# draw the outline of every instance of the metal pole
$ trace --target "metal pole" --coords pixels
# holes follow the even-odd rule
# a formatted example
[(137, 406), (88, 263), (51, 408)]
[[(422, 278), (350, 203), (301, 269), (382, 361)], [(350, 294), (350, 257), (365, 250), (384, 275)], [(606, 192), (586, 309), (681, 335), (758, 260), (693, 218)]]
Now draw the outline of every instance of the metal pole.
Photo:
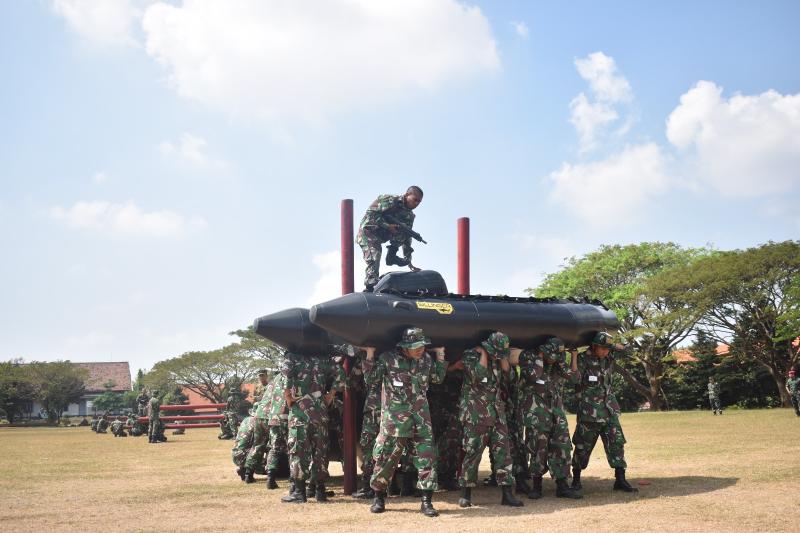
[[(356, 431), (356, 403), (353, 393), (346, 387), (344, 394), (343, 433), (343, 440), (344, 450), (342, 450), (343, 458), (344, 493), (348, 495), (353, 493), (357, 490), (356, 481), (356, 444), (357, 440)], [(354, 292), (354, 245), (353, 222), (353, 199), (346, 199), (341, 201), (341, 227), (340, 231), (341, 247), (341, 283), (343, 295)], [(344, 358), (344, 370), (348, 377), (351, 371), (351, 361), (349, 357)]]
[(468, 217), (462, 217), (457, 220), (457, 269), (458, 293), (464, 295), (470, 294), (470, 221)]

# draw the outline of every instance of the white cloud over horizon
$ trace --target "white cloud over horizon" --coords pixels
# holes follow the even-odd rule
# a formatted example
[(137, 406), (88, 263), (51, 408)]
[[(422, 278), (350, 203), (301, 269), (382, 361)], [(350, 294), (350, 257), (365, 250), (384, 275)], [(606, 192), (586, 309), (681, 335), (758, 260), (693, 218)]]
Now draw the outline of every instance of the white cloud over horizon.
[(525, 22), (519, 21), (511, 21), (511, 25), (518, 36), (526, 40), (529, 36), (529, 28)]
[(57, 14), (65, 19), (70, 29), (89, 44), (96, 47), (130, 47), (139, 45), (133, 34), (142, 14), (141, 6), (146, 2), (141, 1), (121, 0), (52, 0), (52, 7)]
[[(333, 299), (341, 295), (341, 252), (337, 250), (317, 254), (312, 257), (312, 262), (319, 272), (312, 291), (305, 303), (307, 308), (318, 303)], [(359, 291), (363, 288), (364, 278), (364, 271), (362, 267), (358, 262), (356, 257), (356, 263), (354, 281), (354, 290)]]
[(167, 210), (145, 212), (133, 203), (117, 204), (103, 201), (77, 202), (69, 208), (58, 206), (50, 208), (48, 216), (72, 229), (91, 230), (109, 234), (143, 236), (162, 238), (180, 237), (191, 229), (203, 229), (206, 225), (205, 220), (199, 217), (189, 217)]

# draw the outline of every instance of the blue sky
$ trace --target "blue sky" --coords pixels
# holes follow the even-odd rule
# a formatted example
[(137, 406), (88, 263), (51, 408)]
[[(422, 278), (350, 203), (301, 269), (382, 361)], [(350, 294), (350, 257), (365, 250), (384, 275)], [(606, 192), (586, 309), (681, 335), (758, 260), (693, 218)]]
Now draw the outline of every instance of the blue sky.
[[(472, 218), (472, 292), (521, 294), (572, 255), (587, 253), (600, 245), (657, 240), (730, 249), (797, 237), (800, 230), (800, 68), (799, 4), (795, 2), (577, 2), (333, 1), (329, 2), (77, 0), (32, 1), (0, 4), (0, 245), (4, 253), (1, 265), (0, 358), (89, 361), (127, 360), (137, 369), (186, 351), (218, 348), (231, 340), (226, 332), (248, 325), (257, 316), (334, 297), (338, 290), (338, 211), (341, 198), (354, 198), (357, 219), (378, 193), (399, 193), (413, 183), (426, 190), (415, 226), (431, 244), (416, 246), (415, 264), (440, 271), (455, 290), (456, 218)], [(357, 279), (363, 266), (357, 249)]]

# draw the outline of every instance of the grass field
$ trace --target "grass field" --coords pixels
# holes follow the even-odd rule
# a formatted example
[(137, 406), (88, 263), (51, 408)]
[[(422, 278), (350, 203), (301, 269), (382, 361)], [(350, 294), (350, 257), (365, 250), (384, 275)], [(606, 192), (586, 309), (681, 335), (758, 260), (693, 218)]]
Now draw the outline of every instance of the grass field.
[[(185, 436), (169, 436), (169, 443), (150, 446), (144, 437), (121, 439), (93, 433), (87, 428), (0, 428), (0, 529), (4, 531), (78, 530), (83, 531), (341, 531), (390, 529), (400, 531), (427, 529), (469, 531), (559, 530), (564, 531), (798, 531), (797, 505), (800, 492), (800, 419), (787, 409), (755, 411), (729, 411), (717, 418), (706, 412), (624, 414), (622, 421), (627, 439), (628, 478), (641, 490), (635, 495), (612, 493), (613, 471), (608, 468), (601, 448), (594, 453), (591, 465), (584, 475), (584, 500), (572, 501), (555, 498), (553, 481), (545, 481), (545, 498), (536, 502), (525, 499), (525, 508), (512, 510), (499, 506), (500, 492), (497, 488), (479, 488), (473, 493), (474, 508), (459, 509), (457, 492), (438, 492), (433, 499), (442, 516), (432, 520), (421, 515), (417, 498), (389, 498), (385, 515), (370, 515), (367, 504), (342, 495), (339, 463), (330, 465), (336, 496), (327, 504), (290, 505), (279, 502), (287, 482), (280, 481), (281, 490), (267, 491), (262, 478), (254, 485), (244, 485), (236, 476), (230, 457), (231, 441), (217, 441), (215, 429), (188, 430)], [(488, 468), (487, 456), (482, 463), (482, 477)]]

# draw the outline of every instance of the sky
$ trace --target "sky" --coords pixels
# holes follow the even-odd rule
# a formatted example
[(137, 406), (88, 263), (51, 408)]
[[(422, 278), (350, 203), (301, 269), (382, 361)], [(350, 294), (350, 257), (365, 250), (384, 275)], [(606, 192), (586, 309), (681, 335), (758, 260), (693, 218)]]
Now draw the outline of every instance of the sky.
[[(413, 183), (426, 192), (414, 225), (430, 244), (415, 243), (414, 264), (441, 272), (452, 291), (456, 288), (456, 220), (470, 217), (472, 293), (522, 295), (570, 258), (606, 245), (668, 240), (683, 245), (733, 249), (798, 238), (800, 187), (800, 3), (789, 1), (572, 2), (416, 0), (275, 1), (271, 0), (27, 0), (0, 5), (0, 360), (129, 361), (134, 370), (189, 351), (218, 349), (234, 340), (228, 333), (251, 324), (256, 317), (290, 307), (306, 307), (339, 295), (339, 211), (341, 199), (353, 199), (356, 222), (378, 194), (400, 194)], [(356, 285), (363, 280), (363, 262), (356, 247)]]

